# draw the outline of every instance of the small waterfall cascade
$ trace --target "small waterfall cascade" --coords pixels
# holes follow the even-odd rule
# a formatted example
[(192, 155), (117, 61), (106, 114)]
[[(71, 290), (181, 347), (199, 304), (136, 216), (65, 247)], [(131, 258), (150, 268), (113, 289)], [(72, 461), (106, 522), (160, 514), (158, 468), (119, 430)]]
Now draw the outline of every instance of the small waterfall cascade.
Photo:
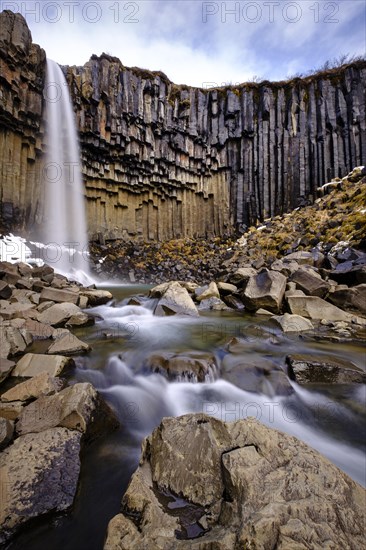
[(89, 280), (88, 243), (85, 204), (80, 166), (80, 156), (75, 119), (68, 87), (64, 74), (58, 64), (51, 60), (47, 59), (47, 71), (45, 91), (46, 109), (46, 132), (47, 154), (43, 172), (45, 199), (45, 209), (42, 240), (47, 250), (47, 262), (60, 272), (66, 275), (85, 280)]

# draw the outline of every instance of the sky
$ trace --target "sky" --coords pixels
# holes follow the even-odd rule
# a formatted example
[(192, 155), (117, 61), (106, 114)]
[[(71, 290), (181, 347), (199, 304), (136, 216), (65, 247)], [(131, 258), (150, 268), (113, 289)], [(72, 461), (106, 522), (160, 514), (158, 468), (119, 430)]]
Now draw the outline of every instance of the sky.
[(175, 83), (203, 87), (240, 83), (256, 78), (279, 80), (319, 68), (328, 60), (332, 61), (343, 54), (366, 55), (366, 0), (300, 0), (212, 1), (190, 0), (137, 0), (129, 1), (103, 0), (92, 2), (82, 0), (68, 1), (19, 1), (0, 1), (0, 8), (22, 13), (26, 19), (34, 41), (44, 48), (48, 57), (63, 65), (83, 65), (94, 54), (108, 53), (119, 58), (124, 65), (162, 71)]

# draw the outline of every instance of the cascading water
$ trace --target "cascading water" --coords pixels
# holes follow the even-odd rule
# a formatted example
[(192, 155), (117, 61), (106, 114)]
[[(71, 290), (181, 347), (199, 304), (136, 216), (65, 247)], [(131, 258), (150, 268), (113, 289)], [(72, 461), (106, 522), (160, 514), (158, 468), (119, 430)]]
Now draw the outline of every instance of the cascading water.
[(75, 120), (70, 96), (66, 80), (61, 69), (57, 63), (47, 58), (47, 73), (45, 90), (47, 151), (46, 163), (44, 168), (45, 210), (43, 232), (43, 241), (47, 249), (47, 256), (46, 261), (62, 273), (75, 276), (80, 279), (88, 279), (89, 268), (88, 261), (88, 241), (82, 179), (80, 168), (80, 157)]

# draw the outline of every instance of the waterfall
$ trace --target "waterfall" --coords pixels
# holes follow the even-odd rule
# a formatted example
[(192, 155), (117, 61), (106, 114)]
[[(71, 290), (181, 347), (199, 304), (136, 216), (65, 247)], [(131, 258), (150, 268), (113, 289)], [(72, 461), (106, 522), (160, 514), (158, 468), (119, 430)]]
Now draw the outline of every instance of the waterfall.
[(62, 70), (56, 62), (47, 59), (47, 71), (45, 92), (46, 108), (46, 131), (47, 155), (43, 173), (45, 197), (45, 209), (42, 239), (47, 251), (47, 262), (63, 274), (76, 276), (76, 278), (88, 278), (89, 269), (88, 260), (88, 243), (86, 219), (82, 180), (80, 166), (80, 158), (75, 119), (67, 83)]

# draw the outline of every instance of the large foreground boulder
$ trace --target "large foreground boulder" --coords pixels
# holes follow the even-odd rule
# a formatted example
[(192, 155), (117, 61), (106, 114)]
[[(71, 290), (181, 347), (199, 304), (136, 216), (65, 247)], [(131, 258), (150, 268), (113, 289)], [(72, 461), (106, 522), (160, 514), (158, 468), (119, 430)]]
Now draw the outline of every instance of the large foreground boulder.
[(242, 299), (245, 306), (248, 310), (253, 311), (263, 308), (275, 313), (279, 312), (281, 307), (282, 301), (285, 293), (287, 280), (285, 276), (278, 272), (264, 270), (257, 275), (250, 278), (242, 295)]
[(0, 485), (1, 489), (0, 510), (0, 542), (4, 542), (20, 525), (33, 518), (49, 512), (62, 511), (71, 506), (76, 492), (80, 468), (80, 433), (63, 428), (55, 428), (36, 434), (32, 433), (19, 438), (10, 446), (0, 454)]
[(202, 414), (163, 419), (159, 427), (145, 440), (141, 461), (122, 500), (122, 513), (114, 517), (109, 524), (105, 550), (139, 550), (143, 549), (166, 550), (210, 550), (267, 549), (287, 550), (345, 548), (356, 550), (365, 547), (364, 523), (365, 519), (365, 490), (317, 452), (295, 438), (268, 428), (253, 419), (243, 420), (227, 424)]

